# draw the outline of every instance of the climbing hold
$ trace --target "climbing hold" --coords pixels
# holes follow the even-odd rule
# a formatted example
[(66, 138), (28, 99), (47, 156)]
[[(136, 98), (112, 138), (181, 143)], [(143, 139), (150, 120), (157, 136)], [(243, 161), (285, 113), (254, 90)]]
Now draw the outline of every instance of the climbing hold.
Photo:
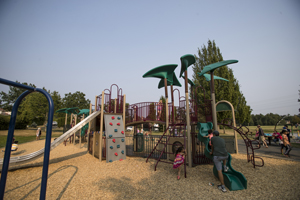
[(120, 123), (117, 123), (118, 126), (120, 126)]
[(112, 116), (112, 120), (116, 119), (114, 118), (116, 117)]
[(115, 129), (114, 128), (114, 132), (117, 132), (119, 130)]
[(110, 149), (113, 149), (113, 146), (110, 146)]
[(118, 153), (115, 153), (115, 156), (118, 156)]
[(124, 150), (122, 150), (121, 153), (124, 154)]
[(124, 131), (121, 131), (122, 134), (124, 134)]
[(117, 145), (117, 148), (120, 148), (120, 145)]
[(125, 141), (122, 137), (121, 141), (124, 142)]
[(113, 123), (112, 122), (109, 123), (112, 127)]
[(115, 139), (111, 140), (115, 143)]
[(111, 160), (109, 160), (109, 162), (114, 162)]
[(118, 120), (122, 119), (120, 118), (122, 117), (117, 117)]
[(111, 136), (113, 135), (109, 135), (109, 138), (113, 137)]
[(119, 159), (119, 161), (122, 161), (124, 159)]

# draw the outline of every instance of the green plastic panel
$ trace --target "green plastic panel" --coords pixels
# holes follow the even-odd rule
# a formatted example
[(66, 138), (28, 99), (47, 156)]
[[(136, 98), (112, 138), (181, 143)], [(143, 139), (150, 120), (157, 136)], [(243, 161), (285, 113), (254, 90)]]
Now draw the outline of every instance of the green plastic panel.
[(148, 77), (152, 77), (164, 79), (166, 78), (171, 82), (173, 82), (173, 73), (176, 68), (179, 65), (175, 64), (166, 64), (168, 65), (163, 65), (152, 69), (145, 73), (142, 77), (144, 78)]
[(67, 110), (69, 108), (62, 108), (64, 109), (60, 109), (55, 112), (57, 113), (68, 113)]
[(195, 63), (195, 59), (194, 55), (188, 54), (181, 56), (180, 61), (181, 59), (181, 66), (180, 77), (182, 77), (183, 73), (186, 71), (189, 66)]
[[(224, 78), (222, 78), (218, 76), (215, 76), (214, 74), (214, 80), (223, 80), (228, 82), (230, 81)], [(203, 76), (205, 77), (206, 81), (211, 81), (211, 75), (209, 74), (204, 74)]]
[(224, 102), (219, 103), (216, 107), (216, 112), (227, 111), (231, 111), (231, 107), (228, 103)]
[(218, 62), (205, 66), (201, 72), (197, 74), (200, 76), (201, 76), (207, 72), (213, 71), (214, 70), (220, 67), (231, 64), (236, 63), (239, 61), (237, 60), (225, 60), (227, 61), (222, 61)]
[(87, 109), (80, 109), (79, 113), (76, 115), (80, 115), (84, 114), (85, 116), (89, 115), (89, 111), (91, 110)]
[[(188, 82), (192, 87), (195, 86), (194, 82), (189, 79), (188, 78)], [(183, 79), (185, 79), (185, 76), (182, 76)]]
[[(174, 72), (173, 73), (173, 80), (172, 82), (168, 80), (167, 81), (167, 86), (174, 85), (172, 86), (177, 86), (181, 87), (182, 86), (176, 76)], [(158, 85), (158, 89), (159, 89), (163, 87), (164, 87), (164, 79), (161, 79)]]

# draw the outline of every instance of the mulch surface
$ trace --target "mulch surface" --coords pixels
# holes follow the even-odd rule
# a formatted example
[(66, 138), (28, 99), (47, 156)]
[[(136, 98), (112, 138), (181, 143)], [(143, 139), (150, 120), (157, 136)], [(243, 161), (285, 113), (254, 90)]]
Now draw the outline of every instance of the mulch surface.
[[(265, 162), (265, 166), (253, 168), (252, 164), (248, 163), (244, 154), (232, 155), (232, 165), (234, 169), (243, 173), (248, 182), (248, 189), (237, 191), (229, 191), (224, 193), (216, 188), (219, 182), (213, 175), (213, 165), (201, 165), (191, 168), (187, 168), (187, 179), (182, 176), (180, 180), (177, 180), (177, 171), (172, 169), (172, 165), (163, 163), (159, 163), (156, 171), (154, 171), (155, 160), (151, 160), (147, 164), (145, 158), (140, 158), (128, 157), (122, 161), (116, 161), (112, 163), (101, 162), (97, 159), (92, 157), (87, 151), (86, 144), (79, 148), (79, 144), (74, 145), (68, 143), (66, 147), (62, 144), (51, 151), (46, 199), (300, 199), (299, 181), (300, 179), (299, 166), (300, 162), (290, 160), (269, 158), (263, 157)], [(43, 157), (24, 165), (23, 168), (9, 171), (6, 184), (4, 199), (38, 199), (39, 197), (42, 172), (42, 165)], [(18, 154), (13, 156), (25, 155), (38, 150), (44, 147), (45, 140), (40, 140), (19, 145)], [(213, 182), (215, 186), (209, 186), (209, 182)], [(0, 153), (0, 158), (3, 158), (3, 153)]]

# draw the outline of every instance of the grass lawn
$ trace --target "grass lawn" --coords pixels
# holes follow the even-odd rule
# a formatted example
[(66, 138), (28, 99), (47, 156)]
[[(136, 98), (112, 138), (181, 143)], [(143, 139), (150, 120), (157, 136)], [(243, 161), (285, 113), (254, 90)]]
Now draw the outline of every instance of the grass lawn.
[[(30, 130), (27, 129), (23, 130), (15, 130), (14, 133), (14, 137), (17, 142), (18, 140), (18, 144), (20, 144), (33, 141), (37, 139), (36, 138), (35, 134), (36, 130)], [(0, 133), (0, 148), (5, 147), (7, 139), (8, 130), (1, 130)], [(61, 134), (62, 136), (62, 129), (54, 129), (52, 132), (52, 138), (55, 137), (59, 137)], [(46, 137), (46, 136), (45, 132), (42, 132), (40, 139), (45, 139)]]

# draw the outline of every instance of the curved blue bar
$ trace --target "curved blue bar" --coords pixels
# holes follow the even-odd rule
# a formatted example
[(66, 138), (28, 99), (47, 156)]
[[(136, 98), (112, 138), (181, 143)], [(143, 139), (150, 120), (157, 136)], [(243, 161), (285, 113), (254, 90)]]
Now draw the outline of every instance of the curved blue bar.
[(44, 159), (43, 166), (42, 179), (41, 186), (40, 199), (46, 199), (47, 180), (48, 176), (49, 161), (50, 157), (51, 145), (52, 127), (54, 111), (54, 106), (53, 101), (50, 95), (45, 90), (37, 88), (36, 91), (41, 93), (44, 94), (48, 101), (49, 110), (48, 113), (48, 124), (47, 128), (45, 146)]
[(3, 199), (4, 195), (6, 182), (10, 158), (11, 150), (12, 143), (15, 125), (16, 120), (17, 112), (19, 105), (23, 99), (25, 97), (33, 91), (26, 91), (20, 95), (16, 101), (14, 105), (12, 110), (11, 117), (9, 125), (9, 129), (7, 139), (4, 157), (3, 162), (1, 177), (0, 186), (0, 199)]
[(4, 195), (6, 182), (11, 150), (13, 136), (18, 107), (24, 97), (31, 93), (31, 92), (36, 91), (42, 93), (47, 98), (48, 102), (49, 109), (48, 114), (48, 122), (46, 138), (45, 145), (44, 157), (42, 177), (40, 196), (40, 199), (45, 199), (46, 197), (47, 182), (48, 174), (49, 162), (51, 146), (52, 126), (54, 111), (54, 106), (53, 101), (51, 97), (45, 90), (28, 86), (0, 78), (0, 83), (21, 88), (28, 90), (21, 94), (16, 101), (14, 105), (12, 110), (7, 139), (5, 152), (1, 176), (0, 187), (0, 199), (3, 199)]

